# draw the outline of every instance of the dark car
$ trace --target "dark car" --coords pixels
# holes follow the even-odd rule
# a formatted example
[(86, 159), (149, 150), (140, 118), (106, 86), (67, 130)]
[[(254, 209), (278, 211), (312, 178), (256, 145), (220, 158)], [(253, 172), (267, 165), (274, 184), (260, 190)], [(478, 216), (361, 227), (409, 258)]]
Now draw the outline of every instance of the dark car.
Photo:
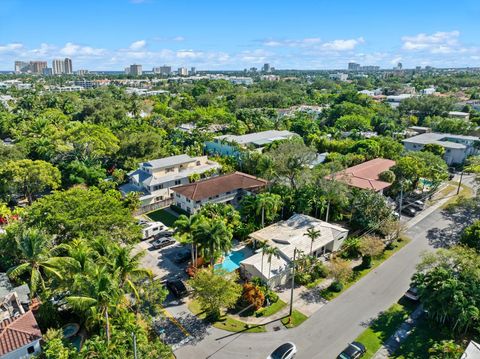
[(414, 217), (417, 213), (417, 211), (413, 208), (409, 206), (405, 207), (403, 207), (401, 213), (405, 215), (410, 217)]
[(173, 259), (176, 264), (180, 264), (185, 262), (191, 259), (191, 252), (189, 251), (184, 250), (176, 253)]
[(173, 238), (169, 237), (165, 237), (156, 239), (152, 242), (151, 241), (152, 248), (156, 250), (159, 249), (163, 248), (172, 244), (176, 242), (175, 241)]
[(407, 206), (412, 208), (416, 210), (416, 211), (420, 211), (424, 209), (425, 204), (421, 200), (417, 200), (408, 204)]
[(155, 236), (156, 240), (158, 238), (166, 237), (170, 237), (173, 236), (174, 232), (175, 231), (167, 230), (166, 231), (162, 231), (156, 234)]
[(360, 358), (365, 354), (366, 350), (365, 346), (362, 344), (358, 342), (352, 342), (338, 355), (337, 359), (355, 359)]
[(295, 344), (291, 342), (287, 342), (281, 345), (270, 354), (267, 359), (290, 359), (294, 358), (297, 352), (297, 350)]
[(168, 280), (166, 283), (166, 287), (172, 292), (175, 297), (180, 298), (181, 298), (187, 295), (188, 293), (187, 289), (184, 283), (180, 280)]
[(410, 287), (404, 295), (407, 298), (413, 301), (418, 301), (419, 299), (418, 289), (415, 287)]

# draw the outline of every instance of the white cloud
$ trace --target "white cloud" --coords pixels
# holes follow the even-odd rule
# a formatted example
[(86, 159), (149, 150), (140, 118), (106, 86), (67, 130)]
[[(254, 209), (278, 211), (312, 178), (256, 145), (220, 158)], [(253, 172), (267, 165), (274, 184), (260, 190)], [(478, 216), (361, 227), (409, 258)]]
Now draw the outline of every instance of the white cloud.
[(139, 40), (130, 44), (129, 49), (132, 50), (136, 51), (142, 49), (146, 46), (146, 40)]
[(315, 45), (320, 43), (322, 39), (318, 38), (306, 38), (302, 39), (289, 39), (277, 40), (271, 39), (263, 41), (263, 45), (269, 47), (307, 47)]
[(173, 42), (174, 41), (180, 42), (185, 40), (186, 39), (182, 36), (177, 36), (173, 38)]
[(452, 52), (455, 48), (459, 46), (459, 41), (460, 31), (452, 31), (450, 32), (438, 32), (431, 34), (420, 33), (414, 36), (406, 36), (402, 37), (402, 43), (403, 41), (402, 49), (409, 51), (427, 51), (433, 53), (437, 53), (444, 54)]
[(20, 50), (23, 49), (23, 44), (19, 43), (9, 43), (11, 44), (0, 45), (0, 53), (3, 52), (15, 52)]
[(365, 42), (363, 38), (361, 37), (360, 37), (356, 39), (350, 39), (344, 40), (340, 39), (338, 40), (334, 40), (330, 42), (324, 43), (322, 46), (323, 49), (334, 51), (346, 51), (355, 49), (356, 46)]
[(58, 52), (62, 55), (67, 56), (71, 56), (71, 57), (75, 56), (84, 57), (82, 56), (91, 57), (96, 57), (104, 55), (107, 50), (99, 48), (95, 48), (88, 46), (84, 46), (72, 43), (73, 42), (69, 42)]

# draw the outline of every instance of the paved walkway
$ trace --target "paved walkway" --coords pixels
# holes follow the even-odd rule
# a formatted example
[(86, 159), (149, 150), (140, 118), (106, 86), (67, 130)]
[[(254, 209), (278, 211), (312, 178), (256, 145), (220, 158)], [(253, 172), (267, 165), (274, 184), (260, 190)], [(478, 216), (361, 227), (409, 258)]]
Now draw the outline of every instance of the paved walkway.
[(386, 342), (382, 346), (371, 359), (388, 359), (392, 355), (393, 355), (400, 345), (410, 334), (413, 328), (416, 324), (418, 320), (424, 312), (421, 304), (409, 317)]

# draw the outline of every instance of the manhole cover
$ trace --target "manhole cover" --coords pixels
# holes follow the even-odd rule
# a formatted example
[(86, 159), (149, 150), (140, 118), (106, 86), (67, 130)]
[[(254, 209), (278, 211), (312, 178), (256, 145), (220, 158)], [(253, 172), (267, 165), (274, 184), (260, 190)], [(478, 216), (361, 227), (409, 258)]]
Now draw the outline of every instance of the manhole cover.
[(273, 329), (274, 331), (278, 331), (282, 329), (278, 326), (274, 326)]

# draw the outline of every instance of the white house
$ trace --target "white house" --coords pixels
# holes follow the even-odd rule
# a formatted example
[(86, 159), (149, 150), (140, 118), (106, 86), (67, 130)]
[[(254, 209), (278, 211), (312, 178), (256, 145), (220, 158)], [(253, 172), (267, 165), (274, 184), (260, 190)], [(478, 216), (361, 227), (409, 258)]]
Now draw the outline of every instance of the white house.
[(275, 130), (266, 131), (242, 135), (224, 135), (215, 137), (213, 140), (205, 143), (205, 148), (207, 152), (223, 155), (238, 155), (238, 149), (261, 149), (266, 145), (275, 141), (288, 139), (298, 135), (292, 132), (284, 130), (283, 131)]
[(456, 118), (465, 120), (469, 120), (470, 115), (471, 114), (467, 112), (455, 111), (451, 111), (447, 114), (452, 118)]
[(243, 197), (257, 192), (261, 189), (265, 188), (268, 183), (266, 180), (240, 172), (235, 172), (230, 174), (214, 177), (185, 185), (172, 188), (174, 194), (174, 205), (189, 213), (194, 213), (204, 205), (208, 203), (227, 203), (236, 206)]
[(38, 355), (41, 351), (40, 341), (42, 338), (42, 334), (32, 312), (30, 310), (25, 313), (10, 317), (1, 321), (0, 324), (0, 359), (26, 359)]
[(473, 341), (470, 341), (465, 351), (462, 355), (460, 359), (480, 359), (480, 344), (472, 340)]
[(196, 175), (203, 176), (217, 171), (222, 167), (216, 162), (208, 160), (207, 156), (193, 157), (182, 155), (173, 156), (141, 163), (138, 169), (128, 174), (129, 178), (129, 183), (120, 187), (120, 191), (125, 195), (131, 192), (139, 192), (141, 195), (140, 199), (142, 208), (145, 209), (156, 206), (159, 207), (163, 203), (173, 198), (172, 187), (189, 183), (191, 175)]
[[(321, 256), (338, 250), (348, 234), (348, 230), (340, 226), (322, 221), (304, 214), (295, 214), (287, 220), (281, 221), (250, 234), (250, 238), (256, 241), (263, 242), (270, 246), (277, 247), (279, 251), (279, 257), (272, 257), (271, 266), (267, 260), (260, 250), (254, 255), (243, 260), (240, 264), (240, 269), (243, 275), (248, 278), (258, 277), (274, 286), (285, 284), (289, 277), (291, 271), (290, 264), (293, 260), (294, 250), (301, 251), (306, 254), (310, 254), (312, 248), (312, 254), (316, 256)], [(312, 243), (311, 239), (305, 235), (310, 227), (320, 231), (320, 236)]]
[(404, 148), (408, 151), (421, 151), (426, 144), (437, 144), (445, 148), (445, 152), (444, 159), (448, 165), (462, 163), (469, 156), (477, 153), (478, 151), (476, 147), (480, 138), (475, 136), (467, 136), (450, 134), (436, 133), (431, 132), (429, 133), (425, 133), (403, 140)]

